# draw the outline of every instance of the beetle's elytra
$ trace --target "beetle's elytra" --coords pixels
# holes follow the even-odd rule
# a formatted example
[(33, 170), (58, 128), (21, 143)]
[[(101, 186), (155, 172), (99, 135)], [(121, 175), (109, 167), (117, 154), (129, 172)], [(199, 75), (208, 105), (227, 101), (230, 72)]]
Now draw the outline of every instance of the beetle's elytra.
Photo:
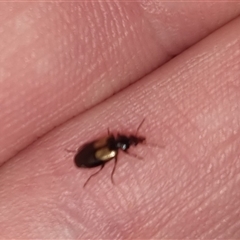
[(93, 176), (99, 173), (103, 168), (108, 161), (114, 160), (114, 166), (111, 175), (111, 179), (113, 183), (113, 176), (115, 171), (118, 158), (118, 154), (119, 150), (121, 150), (128, 154), (128, 150), (131, 146), (135, 146), (145, 141), (145, 137), (136, 136), (138, 131), (142, 125), (145, 119), (143, 120), (137, 129), (136, 134), (127, 136), (128, 135), (119, 134), (115, 137), (113, 134), (109, 134), (109, 136), (87, 143), (80, 147), (77, 153), (74, 158), (74, 161), (77, 167), (82, 168), (92, 168), (100, 166), (99, 170), (88, 178), (84, 185), (85, 186)]

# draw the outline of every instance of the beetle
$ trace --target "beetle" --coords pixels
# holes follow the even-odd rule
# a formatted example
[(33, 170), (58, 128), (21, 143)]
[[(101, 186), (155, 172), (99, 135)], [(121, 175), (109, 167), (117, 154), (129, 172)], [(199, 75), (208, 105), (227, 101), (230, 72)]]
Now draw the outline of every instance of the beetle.
[(115, 171), (118, 159), (118, 154), (119, 150), (121, 150), (129, 155), (128, 149), (132, 146), (136, 146), (139, 144), (144, 142), (147, 138), (140, 136), (136, 136), (145, 119), (144, 118), (138, 127), (136, 133), (132, 135), (117, 134), (116, 137), (108, 131), (108, 136), (85, 144), (79, 148), (74, 158), (75, 165), (80, 168), (92, 168), (100, 166), (100, 169), (89, 177), (83, 186), (85, 187), (91, 178), (96, 175), (104, 168), (105, 164), (114, 159), (114, 166), (111, 175), (111, 180), (114, 185), (113, 175)]

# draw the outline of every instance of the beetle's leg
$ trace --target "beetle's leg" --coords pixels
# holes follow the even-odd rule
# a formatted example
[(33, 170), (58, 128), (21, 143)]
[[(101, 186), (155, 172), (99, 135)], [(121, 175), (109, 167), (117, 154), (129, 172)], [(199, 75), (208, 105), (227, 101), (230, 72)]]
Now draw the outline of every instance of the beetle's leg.
[(66, 149), (65, 150), (66, 152), (71, 153), (76, 153), (77, 151), (76, 150)]
[(92, 177), (98, 174), (103, 168), (105, 164), (101, 165), (101, 168), (96, 172), (89, 177), (83, 186), (85, 189), (85, 187)]
[(134, 158), (136, 158), (140, 160), (143, 160), (143, 158), (135, 154), (131, 153), (130, 154), (127, 150), (123, 151), (130, 156)]
[(115, 184), (113, 177), (114, 174), (116, 169), (117, 161), (117, 154), (116, 157), (114, 159), (114, 166), (111, 174), (111, 178), (112, 184)]
[(149, 147), (162, 149), (165, 148), (165, 145), (159, 145), (152, 143), (146, 142), (146, 139), (143, 144)]

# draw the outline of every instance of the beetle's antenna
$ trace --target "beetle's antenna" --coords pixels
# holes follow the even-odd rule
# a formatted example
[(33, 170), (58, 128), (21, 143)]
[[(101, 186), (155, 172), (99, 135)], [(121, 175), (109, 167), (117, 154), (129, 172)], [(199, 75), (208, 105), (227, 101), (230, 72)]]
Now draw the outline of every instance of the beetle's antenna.
[(136, 131), (136, 136), (139, 130), (143, 124), (145, 120), (145, 118), (144, 118), (138, 127)]

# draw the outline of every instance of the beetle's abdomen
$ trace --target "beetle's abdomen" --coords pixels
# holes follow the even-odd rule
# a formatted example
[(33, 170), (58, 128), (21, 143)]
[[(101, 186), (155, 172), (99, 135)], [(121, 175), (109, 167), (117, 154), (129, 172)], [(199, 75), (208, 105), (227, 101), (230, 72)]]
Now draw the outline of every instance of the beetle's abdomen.
[(111, 136), (109, 137), (103, 138), (93, 142), (83, 145), (78, 151), (74, 158), (74, 161), (77, 167), (84, 168), (91, 168), (103, 165), (108, 161), (112, 160), (117, 154), (117, 150), (119, 150), (114, 147), (114, 138), (115, 137)]
[(75, 155), (74, 160), (75, 163), (77, 167), (84, 168), (88, 168), (95, 167), (101, 165), (101, 162), (97, 161), (95, 157), (95, 153), (96, 149), (95, 149), (93, 144), (91, 143), (86, 145), (85, 145), (80, 149), (79, 150), (77, 154)]

